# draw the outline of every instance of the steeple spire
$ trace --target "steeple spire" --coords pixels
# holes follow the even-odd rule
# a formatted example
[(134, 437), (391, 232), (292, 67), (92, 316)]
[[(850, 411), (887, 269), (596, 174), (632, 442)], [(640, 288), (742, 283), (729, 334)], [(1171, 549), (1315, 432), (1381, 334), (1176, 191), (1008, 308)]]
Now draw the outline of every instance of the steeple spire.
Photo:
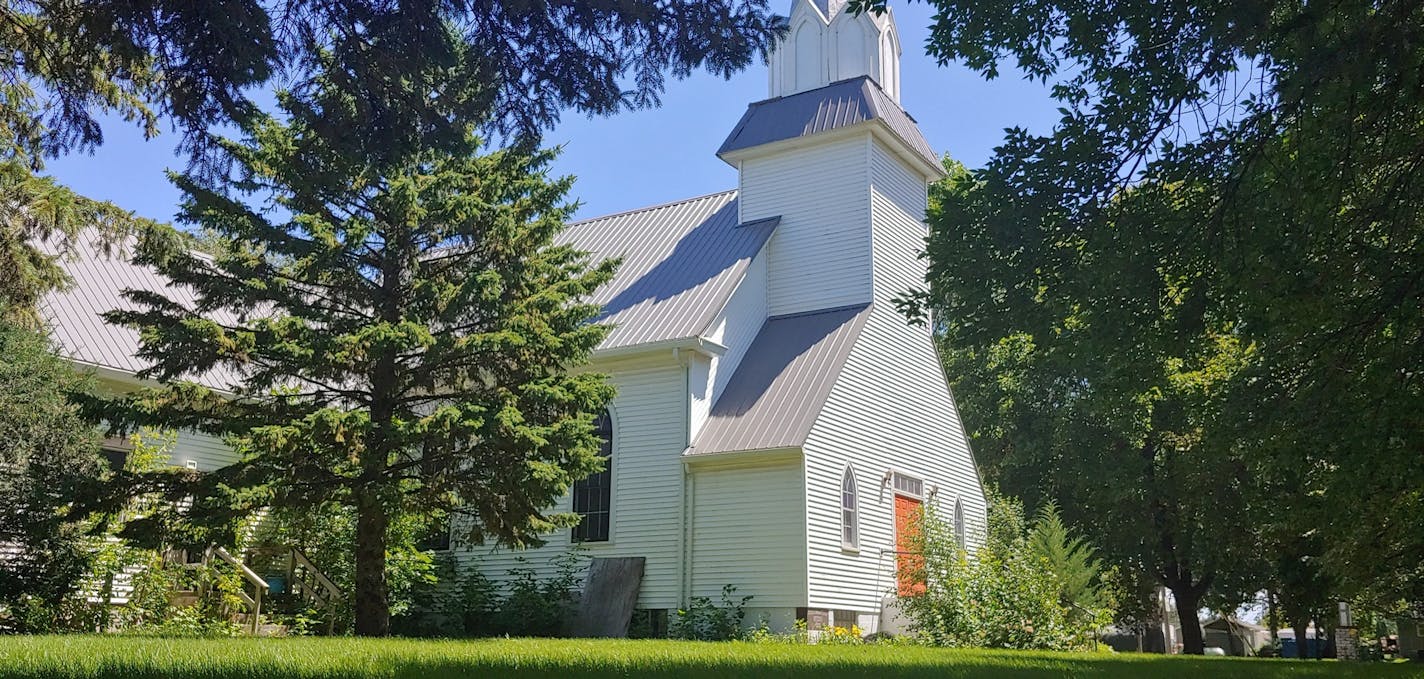
[(847, 0), (813, 0), (813, 4), (821, 11), (821, 14), (829, 20), (837, 14), (847, 4)]
[(771, 53), (769, 73), (770, 96), (777, 97), (818, 88), (833, 82), (868, 75), (895, 101), (899, 101), (899, 67), (900, 47), (892, 13), (888, 10), (880, 16), (868, 13), (857, 15), (846, 11), (846, 0), (794, 0), (790, 16), (790, 31)]

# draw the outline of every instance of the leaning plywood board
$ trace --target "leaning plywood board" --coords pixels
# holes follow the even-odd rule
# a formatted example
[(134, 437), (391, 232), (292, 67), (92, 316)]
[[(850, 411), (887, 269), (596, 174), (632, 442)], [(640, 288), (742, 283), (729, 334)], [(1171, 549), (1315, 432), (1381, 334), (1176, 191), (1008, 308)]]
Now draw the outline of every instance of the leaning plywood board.
[(645, 565), (645, 557), (592, 558), (577, 615), (571, 631), (574, 637), (626, 637), (637, 600)]

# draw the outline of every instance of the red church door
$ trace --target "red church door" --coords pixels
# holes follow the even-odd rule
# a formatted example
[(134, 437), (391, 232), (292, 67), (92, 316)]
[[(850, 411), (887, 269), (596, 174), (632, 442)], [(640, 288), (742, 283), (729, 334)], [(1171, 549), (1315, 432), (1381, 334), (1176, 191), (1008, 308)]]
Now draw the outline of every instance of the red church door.
[(897, 561), (897, 587), (899, 596), (914, 596), (925, 592), (924, 561), (917, 544), (922, 504), (921, 500), (896, 494), (895, 499), (895, 518)]

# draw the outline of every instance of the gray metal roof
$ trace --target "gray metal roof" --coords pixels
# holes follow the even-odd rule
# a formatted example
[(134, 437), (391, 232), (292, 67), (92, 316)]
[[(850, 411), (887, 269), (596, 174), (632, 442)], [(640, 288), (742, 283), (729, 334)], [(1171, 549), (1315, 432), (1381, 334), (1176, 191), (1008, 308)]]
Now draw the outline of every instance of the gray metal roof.
[(750, 262), (770, 238), (780, 218), (775, 218), (739, 225), (735, 190), (569, 224), (557, 239), (562, 243), (569, 243), (603, 258), (622, 257), (623, 262), (614, 279), (596, 293), (593, 300), (605, 308), (599, 320), (615, 326), (599, 349), (604, 351), (649, 343), (698, 337), (707, 329), (743, 277)]
[[(190, 308), (197, 302), (191, 290), (185, 287), (169, 287), (169, 281), (153, 269), (132, 264), (130, 242), (118, 243), (112, 252), (105, 252), (93, 235), (82, 235), (73, 242), (73, 256), (61, 259), (61, 265), (74, 281), (71, 287), (48, 294), (39, 305), (50, 325), (51, 333), (60, 354), (72, 360), (133, 374), (149, 366), (147, 362), (137, 357), (140, 344), (138, 331), (107, 323), (100, 314), (117, 309), (129, 310), (139, 308), (121, 295), (125, 289), (154, 291)], [(207, 387), (226, 390), (241, 383), (236, 373), (225, 369), (217, 369), (193, 379)], [(54, 243), (41, 243), (38, 248), (50, 255), (58, 252)], [(218, 320), (232, 322), (231, 316), (219, 315)]]
[(860, 76), (816, 89), (753, 103), (718, 150), (718, 155), (774, 142), (808, 136), (879, 119), (918, 155), (935, 167), (940, 167), (941, 160), (919, 129), (915, 121), (868, 76)]
[(724, 391), (713, 406), (708, 420), (692, 446), (691, 455), (797, 447), (803, 445), (844, 365), (870, 313), (870, 304), (771, 318), (764, 324)]
[[(707, 329), (743, 277), (752, 258), (763, 248), (780, 219), (774, 218), (738, 225), (735, 190), (569, 224), (557, 239), (605, 257), (622, 257), (624, 261), (614, 279), (597, 292), (594, 300), (605, 307), (600, 320), (615, 326), (599, 350), (698, 337)], [(74, 282), (70, 288), (48, 294), (41, 304), (61, 354), (74, 360), (133, 374), (148, 366), (137, 355), (140, 335), (132, 329), (110, 325), (100, 315), (110, 310), (134, 308), (121, 294), (126, 288), (158, 292), (186, 306), (196, 302), (188, 288), (171, 286), (157, 271), (131, 263), (126, 246), (111, 254), (105, 254), (94, 239), (76, 241), (74, 255), (61, 261)], [(234, 372), (218, 370), (195, 379), (207, 386), (224, 390), (241, 383)], [(39, 246), (51, 255), (58, 251), (52, 243)]]

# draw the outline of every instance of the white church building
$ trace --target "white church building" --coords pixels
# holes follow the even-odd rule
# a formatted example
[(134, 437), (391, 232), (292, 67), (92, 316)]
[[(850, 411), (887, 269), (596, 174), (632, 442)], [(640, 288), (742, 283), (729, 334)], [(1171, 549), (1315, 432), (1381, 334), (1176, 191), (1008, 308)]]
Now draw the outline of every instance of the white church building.
[[(940, 159), (900, 103), (899, 44), (892, 15), (848, 14), (842, 0), (794, 0), (788, 35), (769, 60), (770, 98), (750, 104), (716, 154), (739, 172), (735, 189), (571, 224), (560, 238), (601, 256), (625, 259), (616, 277), (597, 296), (612, 331), (594, 355), (592, 368), (610, 375), (619, 392), (601, 422), (608, 470), (579, 483), (555, 510), (582, 514), (580, 527), (551, 535), (544, 547), (522, 550), (453, 545), (457, 563), (500, 581), (515, 567), (551, 568), (549, 560), (575, 546), (591, 557), (643, 557), (645, 567), (635, 606), (648, 611), (675, 611), (695, 596), (718, 598), (725, 584), (750, 597), (747, 617), (784, 628), (797, 618), (818, 624), (857, 625), (867, 632), (884, 629), (896, 593), (917, 585), (896, 580), (909, 518), (926, 503), (954, 522), (961, 541), (972, 545), (984, 531), (986, 506), (977, 470), (928, 327), (908, 325), (891, 300), (922, 283), (927, 186), (944, 175)], [(138, 385), (137, 332), (106, 325), (98, 314), (125, 305), (120, 290), (140, 287), (182, 295), (150, 270), (89, 252), (64, 263), (76, 285), (45, 299), (57, 342), (71, 359), (94, 370), (109, 388), (123, 390)], [(183, 434), (173, 454), (175, 463), (204, 471), (230, 464), (236, 457), (214, 438)]]
[(592, 557), (644, 557), (645, 563), (637, 607), (673, 611), (699, 595), (717, 601), (725, 584), (750, 597), (747, 618), (786, 628), (795, 619), (880, 630), (896, 591), (915, 584), (895, 582), (908, 518), (924, 503), (933, 503), (967, 542), (982, 534), (987, 510), (977, 471), (928, 327), (908, 325), (891, 300), (924, 282), (925, 263), (917, 257), (923, 246), (928, 184), (944, 176), (940, 159), (899, 102), (899, 44), (892, 15), (850, 14), (837, 0), (795, 0), (786, 40), (770, 57), (770, 98), (751, 104), (716, 153), (738, 171), (738, 186), (732, 190), (571, 224), (561, 239), (602, 256), (624, 258), (623, 267), (597, 298), (614, 329), (594, 355), (594, 368), (610, 374), (619, 391), (602, 424), (608, 470), (579, 483), (558, 509), (582, 514), (583, 524), (534, 550), (457, 548), (461, 563), (499, 581), (512, 567), (541, 566), (576, 542)]

